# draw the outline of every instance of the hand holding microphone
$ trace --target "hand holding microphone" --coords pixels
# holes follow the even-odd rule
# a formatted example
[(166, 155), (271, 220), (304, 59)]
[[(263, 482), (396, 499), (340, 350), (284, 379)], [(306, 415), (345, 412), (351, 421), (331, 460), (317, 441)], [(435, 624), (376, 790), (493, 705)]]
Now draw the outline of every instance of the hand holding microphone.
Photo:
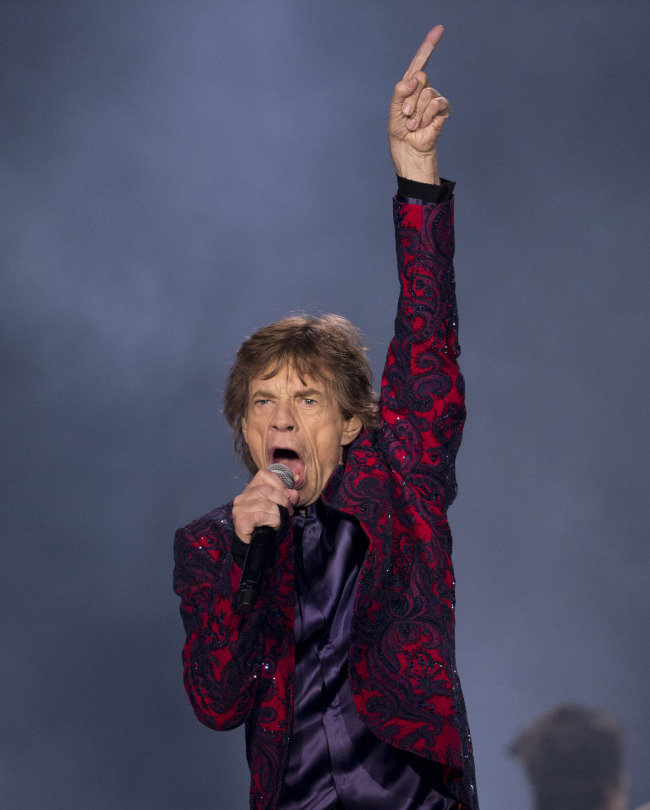
[[(250, 612), (259, 595), (262, 579), (276, 548), (277, 536), (281, 523), (279, 507), (284, 506), (292, 514), (293, 508), (292, 498), (286, 495), (283, 486), (291, 490), (294, 485), (294, 478), (290, 469), (284, 464), (270, 464), (267, 470), (257, 474), (243, 493), (235, 499), (233, 507), (233, 518), (237, 535), (244, 541), (250, 536), (250, 542), (239, 585), (237, 601), (237, 611), (243, 613)], [(274, 474), (277, 478), (266, 476), (267, 471)], [(255, 526), (250, 533), (246, 528), (251, 526)], [(258, 525), (263, 520), (265, 525)]]

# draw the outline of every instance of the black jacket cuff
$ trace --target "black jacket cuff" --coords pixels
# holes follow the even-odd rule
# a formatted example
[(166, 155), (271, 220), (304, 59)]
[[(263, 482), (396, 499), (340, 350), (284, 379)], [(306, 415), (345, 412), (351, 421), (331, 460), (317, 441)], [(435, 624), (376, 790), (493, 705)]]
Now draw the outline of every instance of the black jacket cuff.
[(411, 180), (397, 176), (398, 190), (397, 194), (400, 201), (412, 204), (441, 204), (449, 201), (453, 195), (455, 182), (442, 179), (440, 185), (429, 184)]

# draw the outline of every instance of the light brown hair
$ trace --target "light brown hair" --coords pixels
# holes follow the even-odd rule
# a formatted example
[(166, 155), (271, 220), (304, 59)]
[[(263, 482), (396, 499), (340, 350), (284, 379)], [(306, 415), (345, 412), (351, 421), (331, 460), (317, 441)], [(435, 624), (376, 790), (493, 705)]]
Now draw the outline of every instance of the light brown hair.
[(338, 403), (344, 418), (359, 417), (365, 430), (377, 426), (379, 420), (377, 398), (372, 389), (372, 374), (359, 330), (343, 316), (327, 314), (320, 316), (293, 315), (260, 329), (247, 339), (238, 350), (226, 384), (223, 412), (234, 433), (234, 449), (251, 473), (255, 473), (257, 468), (252, 459), (242, 432), (242, 419), (247, 413), (250, 380), (260, 377), (267, 379), (275, 375), (286, 364), (293, 366), (301, 380), (307, 375), (326, 383)]

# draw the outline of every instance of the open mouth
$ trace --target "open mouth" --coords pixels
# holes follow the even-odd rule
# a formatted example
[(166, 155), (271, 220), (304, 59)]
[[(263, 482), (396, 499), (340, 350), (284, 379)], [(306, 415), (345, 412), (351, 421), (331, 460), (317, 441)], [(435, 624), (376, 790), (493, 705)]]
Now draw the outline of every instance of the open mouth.
[(294, 488), (298, 488), (304, 481), (304, 472), (305, 466), (299, 453), (292, 449), (279, 447), (276, 447), (271, 449), (270, 458), (270, 462), (276, 464), (283, 464), (290, 469), (294, 477), (295, 483)]
[(272, 455), (272, 463), (278, 463), (287, 464), (288, 461), (299, 460), (301, 459), (298, 453), (292, 450), (284, 448), (274, 448)]

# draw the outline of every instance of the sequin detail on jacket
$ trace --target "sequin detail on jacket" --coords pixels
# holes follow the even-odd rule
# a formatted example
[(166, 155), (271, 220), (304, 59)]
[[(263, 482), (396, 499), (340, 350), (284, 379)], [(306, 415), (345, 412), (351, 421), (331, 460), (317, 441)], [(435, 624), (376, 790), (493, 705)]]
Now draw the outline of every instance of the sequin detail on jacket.
[[(370, 539), (360, 576), (350, 636), (349, 679), (358, 713), (378, 737), (398, 747), (442, 764), (450, 790), (462, 806), (477, 810), (473, 761), (464, 703), (455, 664), (454, 631), (454, 579), (451, 558), (451, 535), (445, 514), (456, 493), (454, 466), (465, 416), (463, 379), (458, 367), (457, 315), (453, 269), (453, 201), (438, 205), (412, 205), (394, 201), (394, 215), (401, 291), (395, 325), (382, 380), (380, 429), (362, 433), (350, 447), (345, 464), (333, 474), (323, 493), (323, 500), (339, 511), (355, 516)], [(292, 724), (294, 652), (294, 584), (291, 531), (280, 538), (276, 559), (267, 574), (258, 605), (251, 614), (235, 614), (234, 601), (240, 573), (229, 549), (233, 530), (230, 503), (176, 532), (174, 589), (181, 597), (181, 612), (187, 635), (183, 656), (186, 688), (198, 719), (211, 728), (229, 729), (246, 722), (247, 756), (251, 771), (251, 809), (268, 810), (276, 807), (287, 763)]]

